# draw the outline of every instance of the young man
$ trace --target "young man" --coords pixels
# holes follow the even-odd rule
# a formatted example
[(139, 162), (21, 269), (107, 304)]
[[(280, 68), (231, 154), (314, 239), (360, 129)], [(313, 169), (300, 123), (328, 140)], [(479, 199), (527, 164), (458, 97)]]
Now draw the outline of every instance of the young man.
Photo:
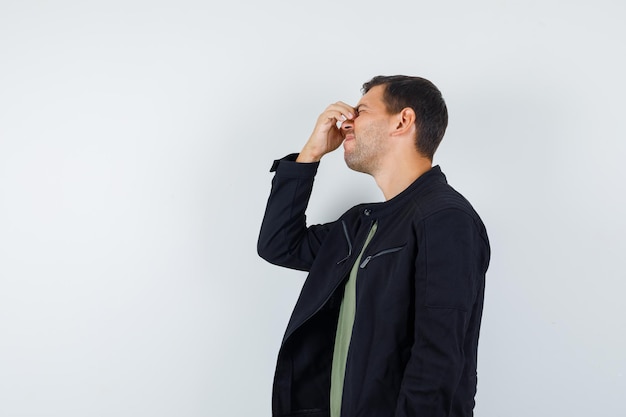
[[(467, 200), (449, 186), (439, 166), (432, 167), (432, 159), (447, 127), (447, 108), (439, 90), (429, 81), (416, 76), (378, 76), (363, 85), (364, 94), (355, 108), (340, 101), (329, 106), (319, 117), (313, 132), (300, 153), (275, 161), (272, 170), (275, 174), (258, 242), (258, 254), (271, 263), (310, 272), (289, 322), (278, 357), (273, 390), (273, 416), (398, 417), (473, 416), (476, 381), (477, 349), (483, 302), (485, 275), (491, 255), (485, 227)], [(333, 223), (306, 226), (305, 212), (321, 157), (343, 145), (347, 167), (373, 176), (387, 201), (354, 206)]]

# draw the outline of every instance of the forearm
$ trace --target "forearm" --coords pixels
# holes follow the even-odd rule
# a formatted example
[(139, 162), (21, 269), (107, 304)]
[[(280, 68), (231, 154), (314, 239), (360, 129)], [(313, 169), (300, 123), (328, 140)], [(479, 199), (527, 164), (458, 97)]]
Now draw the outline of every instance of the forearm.
[(314, 178), (318, 164), (302, 164), (294, 162), (296, 155), (291, 155), (275, 162), (272, 168), (276, 173), (272, 181), (272, 186), (258, 240), (257, 249), (260, 256), (269, 262), (279, 265), (302, 270), (308, 270), (314, 258), (323, 231), (318, 227), (307, 228), (305, 213), (312, 190)]

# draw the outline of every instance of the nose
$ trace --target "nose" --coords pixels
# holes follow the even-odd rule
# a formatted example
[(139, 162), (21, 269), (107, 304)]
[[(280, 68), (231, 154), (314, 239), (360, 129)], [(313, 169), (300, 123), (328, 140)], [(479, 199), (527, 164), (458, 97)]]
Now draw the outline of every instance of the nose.
[(342, 122), (341, 127), (341, 131), (345, 133), (346, 132), (354, 129), (354, 121), (353, 119), (349, 119)]

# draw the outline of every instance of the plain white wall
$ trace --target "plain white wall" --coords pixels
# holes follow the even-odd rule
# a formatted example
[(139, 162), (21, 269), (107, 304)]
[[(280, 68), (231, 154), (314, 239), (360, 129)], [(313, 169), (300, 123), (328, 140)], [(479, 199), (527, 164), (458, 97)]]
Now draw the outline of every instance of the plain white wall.
[[(493, 249), (480, 349), (478, 417), (625, 415), (626, 321), (624, 303), (625, 203), (624, 50), (626, 7), (622, 1), (555, 1), (341, 2), (247, 1), (224, 3), (186, 0), (32, 1), (0, 0), (0, 416), (269, 416), (272, 374), (279, 343), (305, 274), (268, 265), (256, 256), (256, 239), (270, 185), (272, 160), (300, 149), (320, 112), (333, 101), (358, 102), (360, 85), (375, 74), (421, 74), (439, 85), (449, 105), (450, 127), (436, 158), (452, 184), (471, 200), (488, 226)], [(352, 204), (383, 198), (371, 178), (348, 171), (339, 152), (323, 160), (308, 216), (313, 223), (332, 220)]]

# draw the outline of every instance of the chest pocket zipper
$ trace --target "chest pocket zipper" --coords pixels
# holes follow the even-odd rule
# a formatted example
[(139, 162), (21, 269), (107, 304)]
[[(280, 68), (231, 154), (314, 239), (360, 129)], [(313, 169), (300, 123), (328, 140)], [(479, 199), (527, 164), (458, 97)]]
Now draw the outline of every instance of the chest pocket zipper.
[(397, 252), (403, 249), (404, 245), (403, 246), (387, 249), (377, 253), (373, 255), (367, 256), (361, 263), (359, 267), (360, 269), (364, 269), (368, 264), (371, 260), (377, 257)]

